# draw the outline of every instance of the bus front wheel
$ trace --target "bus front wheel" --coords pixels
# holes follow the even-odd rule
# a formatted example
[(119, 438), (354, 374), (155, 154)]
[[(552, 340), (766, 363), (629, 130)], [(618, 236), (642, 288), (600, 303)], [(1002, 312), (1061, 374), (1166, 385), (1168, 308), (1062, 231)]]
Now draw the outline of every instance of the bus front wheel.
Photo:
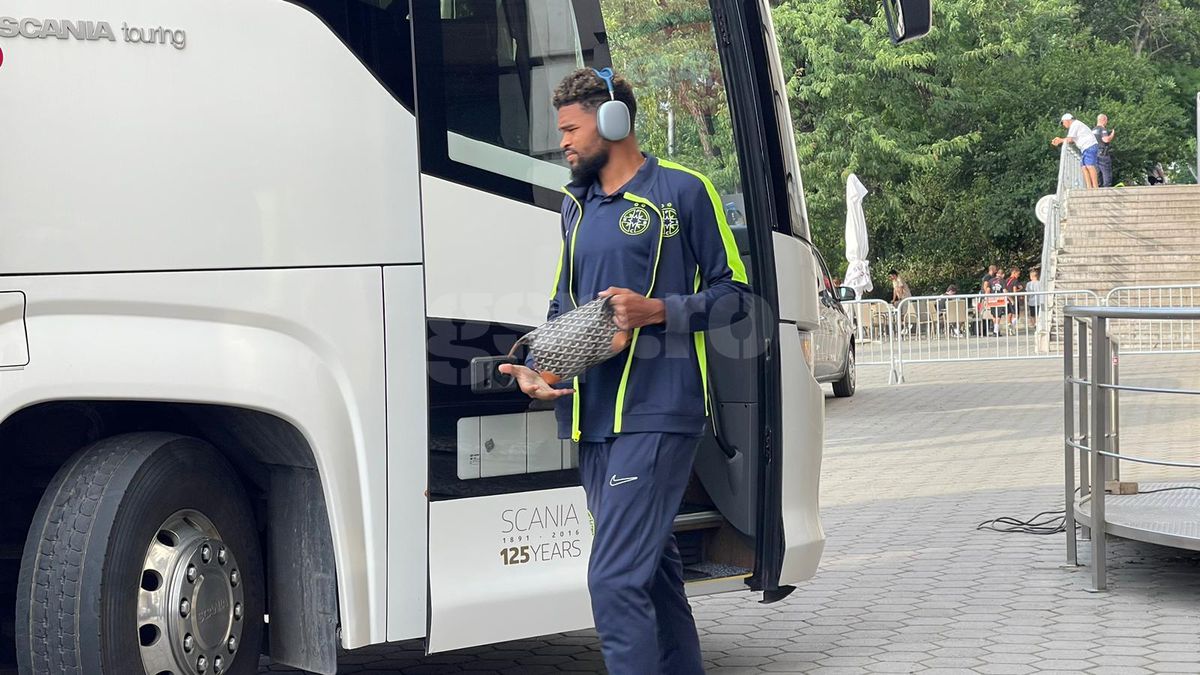
[(262, 635), (264, 588), (259, 541), (250, 505), (238, 476), (213, 447), (197, 439), (166, 433), (135, 433), (104, 439), (77, 453), (57, 474), (42, 498), (23, 551), (17, 602), (17, 646), (20, 675), (129, 675), (250, 675), (257, 672)]

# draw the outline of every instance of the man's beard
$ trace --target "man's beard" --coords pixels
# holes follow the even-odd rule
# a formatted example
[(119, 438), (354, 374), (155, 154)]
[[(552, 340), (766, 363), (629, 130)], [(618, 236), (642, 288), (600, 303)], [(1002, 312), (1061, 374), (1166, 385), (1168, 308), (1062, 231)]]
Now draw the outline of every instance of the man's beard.
[(574, 184), (586, 186), (598, 180), (601, 171), (607, 164), (609, 160), (609, 153), (608, 148), (603, 148), (589, 158), (577, 153), (578, 160), (571, 168), (571, 177)]

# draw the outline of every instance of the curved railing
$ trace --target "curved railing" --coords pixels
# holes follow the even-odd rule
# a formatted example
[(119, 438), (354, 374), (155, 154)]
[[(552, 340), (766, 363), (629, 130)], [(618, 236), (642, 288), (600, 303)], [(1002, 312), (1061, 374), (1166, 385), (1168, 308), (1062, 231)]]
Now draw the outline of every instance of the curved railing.
[[(1085, 187), (1082, 165), (1082, 156), (1073, 143), (1062, 143), (1061, 148), (1057, 183), (1051, 207), (1044, 224), (1043, 247), (1041, 257), (1041, 278), (1047, 290), (1053, 290), (1056, 279), (1056, 251), (1060, 244), (1061, 222), (1066, 214), (1067, 202), (1071, 190)], [(1051, 329), (1047, 317), (1039, 320), (1038, 327), (1041, 332), (1046, 332)]]
[[(1106, 484), (1109, 479), (1119, 480), (1120, 461), (1177, 468), (1200, 469), (1200, 463), (1180, 462), (1124, 454), (1119, 449), (1119, 392), (1185, 395), (1200, 395), (1200, 390), (1121, 385), (1119, 379), (1119, 346), (1109, 333), (1111, 321), (1200, 321), (1200, 308), (1141, 308), (1137, 307), (1073, 306), (1064, 310), (1064, 477), (1068, 565), (1077, 565), (1077, 538), (1075, 528), (1077, 520), (1086, 520), (1083, 534), (1091, 537), (1094, 590), (1103, 590), (1107, 587), (1105, 533), (1187, 549), (1200, 547), (1200, 538), (1179, 536), (1123, 525), (1118, 527), (1105, 519)], [(1082, 503), (1088, 501), (1088, 515), (1083, 519), (1076, 509), (1076, 491)], [(1078, 457), (1078, 484), (1076, 472), (1076, 453)]]

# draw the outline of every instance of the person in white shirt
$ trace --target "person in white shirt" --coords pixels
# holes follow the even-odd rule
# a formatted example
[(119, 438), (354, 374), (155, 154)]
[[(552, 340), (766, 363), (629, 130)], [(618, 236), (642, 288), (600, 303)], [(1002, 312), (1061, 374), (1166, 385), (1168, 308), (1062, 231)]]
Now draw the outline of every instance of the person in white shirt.
[(1043, 305), (1046, 304), (1045, 297), (1042, 293), (1046, 290), (1043, 283), (1040, 279), (1040, 274), (1038, 269), (1029, 270), (1030, 280), (1025, 286), (1025, 291), (1032, 294), (1028, 296), (1028, 314), (1030, 325), (1036, 324), (1038, 315)]
[(1058, 137), (1052, 140), (1052, 144), (1057, 147), (1064, 143), (1074, 143), (1082, 153), (1082, 161), (1086, 188), (1098, 188), (1097, 162), (1100, 148), (1091, 128), (1082, 122), (1074, 118), (1072, 114), (1068, 113), (1061, 117), (1062, 126), (1068, 130), (1066, 138)]

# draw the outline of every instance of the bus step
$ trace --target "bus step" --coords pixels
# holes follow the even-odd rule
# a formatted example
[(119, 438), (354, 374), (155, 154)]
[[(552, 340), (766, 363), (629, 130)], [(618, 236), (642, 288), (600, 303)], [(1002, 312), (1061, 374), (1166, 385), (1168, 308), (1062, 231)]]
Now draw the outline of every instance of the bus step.
[(717, 528), (724, 524), (725, 520), (718, 510), (707, 510), (680, 514), (675, 517), (673, 530), (677, 532), (702, 529), (708, 529)]

